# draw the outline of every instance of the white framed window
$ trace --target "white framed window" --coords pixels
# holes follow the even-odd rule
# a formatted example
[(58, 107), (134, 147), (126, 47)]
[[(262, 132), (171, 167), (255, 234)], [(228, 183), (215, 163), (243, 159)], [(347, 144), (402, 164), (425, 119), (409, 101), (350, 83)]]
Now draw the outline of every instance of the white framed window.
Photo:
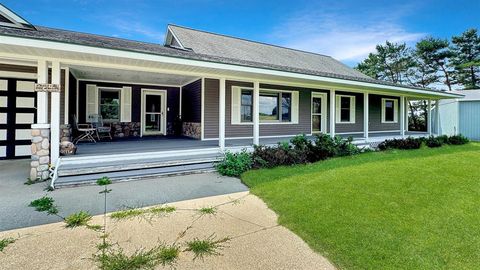
[(382, 106), (381, 115), (382, 123), (397, 123), (398, 121), (398, 101), (397, 99), (387, 98), (382, 98)]
[(99, 103), (99, 113), (102, 117), (104, 121), (109, 122), (115, 122), (120, 121), (120, 117), (121, 113), (120, 109), (121, 105), (121, 89), (113, 88), (104, 88), (98, 87)]
[[(298, 123), (298, 91), (293, 91), (260, 89), (259, 96), (259, 116), (261, 124), (293, 124)], [(232, 90), (232, 124), (253, 124), (253, 89), (249, 88), (233, 87)]]
[(336, 95), (336, 123), (341, 124), (354, 124), (355, 122), (355, 112), (356, 108), (355, 103), (355, 96), (345, 95)]

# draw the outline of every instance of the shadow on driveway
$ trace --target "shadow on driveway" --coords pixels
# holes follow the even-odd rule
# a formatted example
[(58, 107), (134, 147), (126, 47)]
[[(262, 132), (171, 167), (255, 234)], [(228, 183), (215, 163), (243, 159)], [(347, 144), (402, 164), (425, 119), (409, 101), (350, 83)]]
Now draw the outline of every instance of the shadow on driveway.
[[(58, 189), (52, 192), (46, 192), (47, 182), (30, 185), (24, 185), (28, 176), (30, 160), (6, 160), (0, 162), (0, 231), (51, 223), (60, 221), (58, 217), (48, 216), (44, 213), (35, 212), (28, 204), (33, 200), (46, 195), (53, 197), (60, 209), (60, 214), (64, 216), (83, 210), (87, 211), (93, 215), (103, 213), (103, 197), (98, 193), (102, 188), (98, 186), (86, 186)], [(112, 190), (108, 197), (108, 211), (110, 212), (129, 207), (137, 207), (154, 205), (198, 198), (239, 192), (249, 190), (236, 178), (224, 177), (214, 173), (207, 173), (182, 176), (169, 177), (145, 180), (115, 183), (109, 186)]]

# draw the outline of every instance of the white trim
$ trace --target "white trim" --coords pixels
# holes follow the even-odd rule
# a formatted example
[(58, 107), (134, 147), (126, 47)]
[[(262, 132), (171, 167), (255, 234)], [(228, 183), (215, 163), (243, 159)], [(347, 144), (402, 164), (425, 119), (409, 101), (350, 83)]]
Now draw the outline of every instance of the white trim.
[[(356, 98), (354, 95), (338, 94), (335, 96), (336, 112), (335, 123), (338, 124), (355, 124), (356, 120)], [(349, 115), (350, 121), (341, 121), (341, 97), (345, 97), (350, 99), (350, 108)]]
[(253, 113), (252, 117), (253, 123), (253, 144), (255, 145), (259, 145), (260, 130), (259, 126), (260, 120), (259, 114), (260, 116), (259, 107), (260, 88), (260, 84), (257, 80), (255, 83), (254, 81), (253, 94)]
[(184, 119), (181, 117), (183, 117), (182, 110), (182, 99), (183, 91), (183, 87), (182, 85), (179, 89), (179, 115), (180, 119)]
[[(49, 106), (48, 101), (48, 93), (46, 92), (37, 92), (37, 123), (41, 124), (48, 123)], [(44, 60), (40, 60), (38, 61), (37, 70), (37, 83), (48, 83), (48, 62)]]
[[(0, 13), (9, 19), (9, 20), (13, 20), (15, 24), (19, 24), (20, 25), (25, 24), (31, 26), (31, 24), (27, 21), (19, 16), (9, 9), (1, 4), (0, 5)], [(22, 28), (25, 28), (23, 25)]]
[[(170, 27), (170, 25), (168, 25), (167, 28), (169, 32), (172, 36), (172, 38), (174, 38), (180, 46), (180, 48), (185, 50), (186, 48), (184, 46), (175, 34), (173, 30)], [(171, 47), (175, 47), (177, 46), (173, 46)]]
[(204, 117), (205, 111), (204, 107), (205, 99), (205, 79), (206, 78), (202, 77), (201, 86), (201, 140), (204, 140), (205, 138), (204, 134), (205, 126), (205, 122), (204, 124), (205, 119), (205, 115)]
[(48, 129), (50, 128), (50, 124), (46, 123), (38, 123), (34, 124), (31, 124), (31, 128), (34, 129)]
[(219, 81), (219, 146), (222, 151), (225, 149), (225, 126), (226, 118), (225, 120), (226, 102), (226, 82), (225, 78), (221, 78)]
[(329, 117), (328, 115), (330, 122), (329, 126), (330, 130), (330, 135), (331, 137), (335, 137), (335, 133), (336, 123), (335, 119), (336, 117), (335, 115), (336, 111), (335, 107), (336, 105), (335, 90), (331, 89), (329, 94), (330, 102), (330, 108)]
[[(321, 133), (326, 133), (327, 131), (327, 93), (321, 92), (311, 92), (310, 111), (310, 134)], [(313, 99), (320, 97), (321, 99), (321, 106), (322, 106), (320, 114), (316, 114), (314, 115), (319, 115), (321, 116), (321, 124), (322, 130), (315, 132), (313, 130), (313, 114), (314, 116), (313, 109)]]
[[(394, 123), (398, 123), (398, 100), (393, 98), (382, 98), (381, 101), (381, 123), (384, 124)], [(385, 117), (386, 117), (385, 111), (386, 107), (385, 108), (386, 102), (387, 101), (393, 101), (394, 116), (394, 120), (392, 121), (386, 121)]]
[(76, 112), (75, 116), (77, 119), (78, 121), (79, 117), (79, 97), (80, 93), (79, 86), (79, 81), (75, 76), (76, 80)]
[[(273, 138), (284, 138), (297, 136), (299, 134), (293, 134), (291, 135), (279, 135), (263, 136), (259, 136), (260, 139)], [(224, 139), (229, 140), (234, 140), (249, 139), (253, 139), (253, 136), (248, 136), (244, 137), (227, 137)], [(203, 140), (208, 141), (218, 140), (218, 138), (208, 138)], [(304, 134), (307, 136), (312, 136), (313, 134), (309, 133), (311, 134)]]
[[(51, 112), (50, 119), (51, 123), (50, 136), (51, 136), (50, 141), (50, 164), (56, 164), (60, 154), (60, 101), (60, 92), (51, 92)], [(60, 67), (60, 62), (54, 61), (52, 63), (51, 76), (51, 80), (52, 84), (61, 84), (61, 74), (62, 70)]]
[[(264, 68), (250, 67), (238, 65), (204, 61), (165, 56), (129, 51), (103, 48), (52, 41), (6, 36), (2, 36), (2, 43), (8, 45), (34, 47), (34, 48), (58, 50), (77, 53), (83, 53), (99, 55), (135, 59), (140, 60), (153, 61), (174, 64), (233, 71), (236, 72), (250, 72), (259, 74), (277, 76), (295, 78), (309, 80), (320, 81), (328, 83), (333, 83), (371, 88), (384, 89), (389, 91), (396, 90), (411, 93), (415, 93), (428, 96), (449, 97), (459, 97), (458, 95), (449, 93), (420, 90), (397, 86), (391, 86), (378, 84), (367, 82), (352, 81), (348, 80), (314, 75), (310, 75), (290, 72), (274, 70)], [(71, 64), (75, 60), (62, 59), (67, 64)], [(203, 76), (198, 73), (198, 76)]]
[(427, 104), (427, 131), (429, 135), (432, 135), (432, 127), (431, 123), (432, 119), (431, 114), (431, 99), (428, 99)]
[[(145, 135), (167, 135), (167, 127), (166, 123), (168, 118), (167, 117), (168, 110), (167, 109), (167, 90), (161, 89), (155, 89), (141, 88), (141, 130), (140, 128), (141, 133), (140, 136), (142, 137)], [(148, 95), (158, 95), (162, 97), (161, 104), (162, 109), (160, 113), (162, 117), (161, 121), (162, 123), (161, 130), (157, 132), (145, 132), (145, 96)]]
[(64, 96), (64, 124), (67, 125), (69, 124), (69, 82), (70, 81), (69, 76), (69, 67), (66, 67), (64, 71), (65, 71), (65, 77)]
[(364, 137), (366, 141), (368, 141), (369, 133), (369, 95), (368, 93), (364, 93), (363, 96), (364, 100), (363, 105), (363, 109), (364, 113), (363, 122), (364, 128), (363, 126), (364, 132)]
[(33, 80), (37, 79), (37, 73), (16, 72), (10, 71), (0, 71), (0, 77), (9, 78), (27, 79), (31, 79)]
[(405, 113), (406, 110), (405, 105), (406, 105), (405, 98), (406, 97), (402, 96), (400, 98), (400, 118), (401, 116), (400, 123), (401, 135), (403, 139), (405, 136), (405, 118), (406, 120)]

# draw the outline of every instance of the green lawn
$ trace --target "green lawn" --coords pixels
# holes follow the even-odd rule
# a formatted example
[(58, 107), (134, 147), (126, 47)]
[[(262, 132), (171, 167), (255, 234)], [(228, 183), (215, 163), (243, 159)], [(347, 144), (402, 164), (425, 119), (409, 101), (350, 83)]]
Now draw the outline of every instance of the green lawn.
[(471, 143), (463, 146), (446, 146), (442, 148), (368, 153), (350, 157), (339, 158), (308, 165), (249, 171), (242, 176), (242, 180), (251, 188), (251, 192), (262, 198), (279, 216), (279, 222), (304, 239), (312, 248), (328, 258), (339, 268), (348, 269), (478, 269), (480, 265), (480, 143)]

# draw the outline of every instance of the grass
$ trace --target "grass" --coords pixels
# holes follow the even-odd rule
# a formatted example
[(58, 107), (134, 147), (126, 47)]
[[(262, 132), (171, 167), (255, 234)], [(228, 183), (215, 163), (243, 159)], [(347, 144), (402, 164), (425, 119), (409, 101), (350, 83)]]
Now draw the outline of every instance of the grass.
[[(91, 220), (92, 216), (87, 212), (83, 211), (81, 211), (77, 213), (74, 213), (66, 217), (64, 221), (66, 223), (66, 227), (69, 228), (73, 228), (81, 226), (87, 226), (87, 223)], [(94, 228), (98, 229), (98, 227), (94, 225), (93, 224), (90, 228), (94, 229)]]
[(170, 206), (160, 206), (162, 207), (142, 208), (132, 208), (115, 212), (110, 215), (110, 218), (117, 220), (129, 219), (137, 217), (139, 217), (147, 215), (160, 215), (174, 212), (177, 208)]
[(204, 207), (197, 210), (197, 211), (201, 213), (199, 214), (206, 215), (211, 215), (216, 214), (217, 210), (215, 207)]
[(53, 203), (55, 202), (53, 198), (46, 196), (43, 197), (35, 200), (30, 203), (29, 206), (35, 208), (36, 211), (41, 212), (46, 212), (50, 215), (57, 215), (59, 211), (57, 206)]
[(0, 252), (4, 252), (2, 251), (9, 245), (15, 242), (16, 240), (13, 238), (2, 238), (4, 239), (0, 239)]
[(220, 255), (219, 250), (223, 248), (223, 244), (229, 240), (229, 238), (223, 238), (216, 241), (213, 235), (208, 238), (204, 240), (199, 240), (201, 239), (196, 238), (191, 241), (186, 242), (187, 247), (185, 251), (190, 251), (194, 253), (194, 261), (198, 258), (205, 259), (203, 258), (207, 256), (211, 256)]
[(338, 267), (344, 269), (477, 269), (480, 264), (480, 153), (480, 143), (472, 143), (462, 146), (445, 146), (441, 148), (367, 153), (351, 157), (337, 158), (315, 164), (250, 171), (242, 175), (242, 180), (279, 215), (279, 223), (289, 228), (302, 238), (315, 250), (327, 257)]

